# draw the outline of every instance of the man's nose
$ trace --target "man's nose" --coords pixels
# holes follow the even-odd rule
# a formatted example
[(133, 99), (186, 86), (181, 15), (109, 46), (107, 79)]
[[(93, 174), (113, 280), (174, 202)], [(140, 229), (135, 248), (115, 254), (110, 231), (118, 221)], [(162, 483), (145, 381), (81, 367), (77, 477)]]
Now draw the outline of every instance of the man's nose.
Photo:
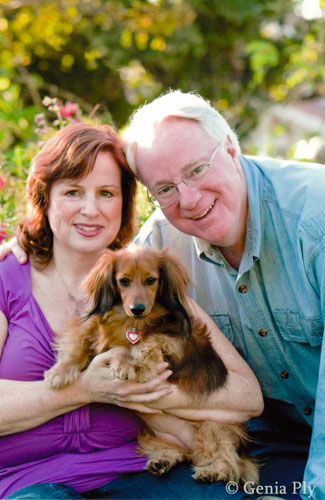
[(179, 201), (179, 205), (181, 208), (188, 209), (188, 210), (193, 209), (202, 197), (202, 195), (197, 187), (193, 187), (189, 186), (183, 182), (179, 184), (178, 183)]

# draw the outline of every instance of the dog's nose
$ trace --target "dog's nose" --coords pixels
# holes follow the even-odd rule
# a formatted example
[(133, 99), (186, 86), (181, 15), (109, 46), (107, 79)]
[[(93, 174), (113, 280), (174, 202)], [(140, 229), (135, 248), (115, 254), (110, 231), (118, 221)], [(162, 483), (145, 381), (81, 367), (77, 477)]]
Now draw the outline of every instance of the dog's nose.
[(138, 316), (142, 315), (145, 310), (145, 305), (140, 303), (136, 303), (138, 304), (133, 304), (130, 308), (131, 311), (134, 316)]

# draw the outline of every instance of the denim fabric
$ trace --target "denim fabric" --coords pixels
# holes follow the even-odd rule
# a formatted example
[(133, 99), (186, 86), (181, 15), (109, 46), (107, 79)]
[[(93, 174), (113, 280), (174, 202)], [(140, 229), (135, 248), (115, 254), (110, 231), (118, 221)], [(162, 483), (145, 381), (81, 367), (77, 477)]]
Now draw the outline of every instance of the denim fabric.
[(73, 489), (69, 487), (62, 484), (54, 483), (47, 484), (37, 484), (25, 487), (18, 491), (6, 497), (6, 499), (23, 500), (37, 500), (68, 499), (80, 499), (85, 498), (79, 493)]
[(237, 487), (234, 483), (227, 486), (223, 481), (207, 485), (197, 483), (192, 479), (190, 466), (181, 464), (175, 467), (164, 477), (155, 476), (146, 471), (126, 474), (102, 487), (97, 489), (79, 494), (74, 490), (59, 484), (43, 484), (33, 485), (16, 492), (6, 498), (17, 500), (40, 500), (84, 498), (92, 499), (137, 500), (254, 500), (264, 495), (272, 493), (286, 500), (297, 500), (299, 496), (298, 490), (293, 489), (294, 482), (302, 482), (303, 473), (308, 453), (310, 434), (309, 428), (304, 424), (296, 424), (287, 420), (280, 420), (270, 423), (268, 417), (271, 410), (267, 408), (257, 427), (252, 420), (252, 430), (251, 434), (255, 441), (251, 446), (251, 453), (261, 466), (259, 490), (250, 494), (244, 491), (236, 491)]
[[(218, 248), (205, 242), (179, 232), (167, 221), (160, 210), (156, 211), (142, 228), (135, 241), (142, 246), (170, 247), (190, 269), (195, 286), (190, 294), (212, 318), (252, 368), (259, 380), (264, 396), (272, 400), (274, 411), (300, 422), (304, 422), (312, 427), (315, 415), (314, 437), (305, 479), (312, 486), (316, 486), (313, 498), (325, 498), (325, 401), (325, 376), (323, 362), (320, 368), (320, 377), (316, 409), (315, 404), (325, 320), (325, 166), (305, 163), (297, 163), (241, 156), (241, 164), (246, 178), (249, 207), (244, 254), (238, 272), (226, 262)], [(300, 493), (303, 498), (308, 499), (308, 494)]]

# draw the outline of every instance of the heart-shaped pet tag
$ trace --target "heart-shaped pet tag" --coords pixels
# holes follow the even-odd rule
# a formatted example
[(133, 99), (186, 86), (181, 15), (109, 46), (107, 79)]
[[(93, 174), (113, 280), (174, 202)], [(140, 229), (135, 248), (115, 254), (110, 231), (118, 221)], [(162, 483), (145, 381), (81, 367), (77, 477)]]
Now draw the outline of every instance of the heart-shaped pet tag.
[(126, 337), (130, 343), (134, 344), (138, 342), (140, 339), (140, 334), (139, 332), (134, 330), (129, 330), (131, 331), (126, 331)]

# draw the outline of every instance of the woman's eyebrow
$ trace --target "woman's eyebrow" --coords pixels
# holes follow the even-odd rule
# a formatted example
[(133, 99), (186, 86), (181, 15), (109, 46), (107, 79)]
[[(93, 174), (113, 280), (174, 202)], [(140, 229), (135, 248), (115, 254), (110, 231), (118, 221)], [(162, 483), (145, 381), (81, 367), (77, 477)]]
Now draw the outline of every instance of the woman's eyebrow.
[[(63, 181), (62, 184), (66, 182), (66, 184), (65, 185), (71, 187), (84, 187), (84, 185), (83, 184), (79, 184), (77, 181), (71, 180), (72, 181), (65, 180), (67, 181)], [(118, 188), (119, 186), (115, 184), (111, 183), (113, 184), (104, 184), (97, 187), (101, 188), (105, 188), (109, 187), (111, 188), (113, 187)], [(64, 185), (62, 186), (64, 187)]]

